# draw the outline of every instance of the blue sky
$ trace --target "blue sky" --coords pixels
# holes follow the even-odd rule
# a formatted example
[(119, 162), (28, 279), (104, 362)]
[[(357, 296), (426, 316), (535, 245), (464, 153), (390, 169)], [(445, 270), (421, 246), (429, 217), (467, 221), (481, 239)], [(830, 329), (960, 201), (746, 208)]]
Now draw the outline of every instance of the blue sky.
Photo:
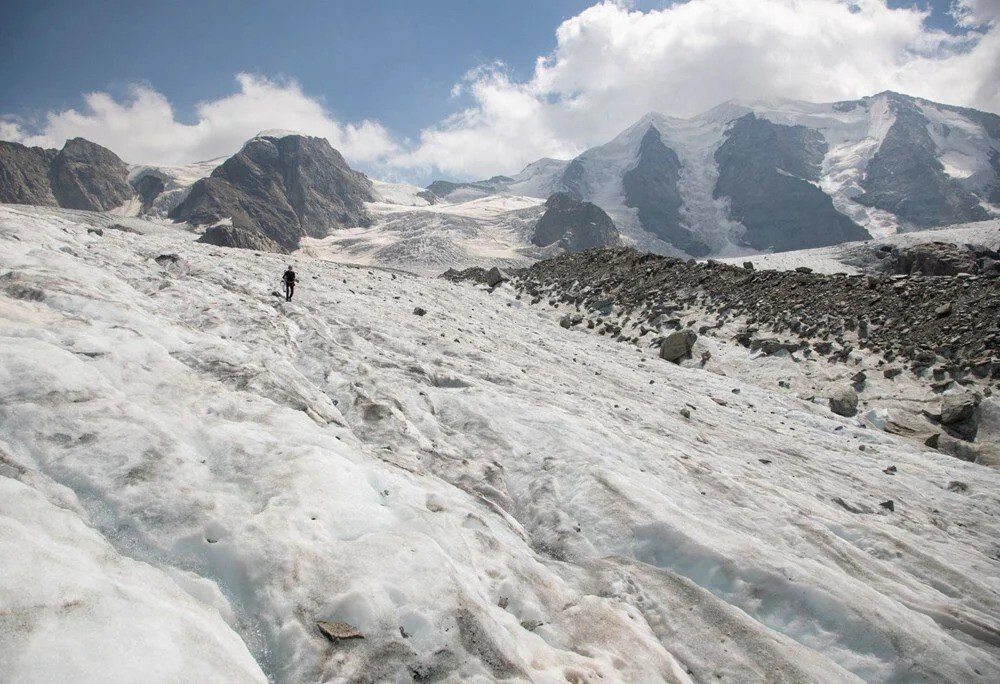
[(590, 0), (501, 0), (487, 3), (474, 0), (380, 0), (373, 2), (207, 0), (155, 2), (53, 1), (5, 3), (0, 32), (5, 58), (0, 61), (0, 98), (4, 113), (30, 117), (52, 109), (80, 106), (80, 93), (99, 89), (121, 95), (126, 84), (144, 80), (169, 97), (181, 120), (191, 122), (195, 102), (216, 97), (232, 88), (233, 74), (246, 72), (296, 79), (306, 92), (323, 99), (334, 114), (348, 120), (374, 118), (403, 135), (416, 135), (422, 126), (442, 118), (456, 107), (448, 96), (453, 84), (476, 65), (500, 59), (517, 75), (529, 77), (536, 56), (551, 51), (555, 44), (554, 32), (559, 23), (594, 3)]
[[(996, 54), (994, 25), (973, 34), (978, 53), (968, 58), (969, 82), (956, 85), (954, 63), (937, 57), (973, 51), (968, 45), (943, 45), (935, 29), (962, 35), (950, 13), (951, 0), (858, 0), (852, 13), (846, 0), (684, 0), (596, 4), (596, 0), (376, 0), (371, 2), (300, 0), (283, 3), (243, 0), (132, 2), (42, 0), (4, 3), (0, 10), (0, 137), (49, 146), (77, 133), (106, 144), (130, 161), (187, 162), (200, 155), (223, 154), (254, 127), (291, 127), (283, 125), (283, 110), (297, 110), (298, 130), (325, 135), (355, 163), (388, 176), (424, 180), (432, 176), (472, 177), (489, 171), (508, 173), (541, 156), (568, 156), (606, 139), (651, 109), (686, 117), (728, 99), (763, 95), (822, 100), (845, 99), (888, 89), (997, 110), (989, 89), (997, 85), (989, 64)], [(759, 63), (759, 76), (736, 82), (726, 76), (736, 68)], [(973, 10), (994, 17), (998, 0), (964, 0)], [(693, 51), (684, 36), (699, 36), (699, 43), (740, 48)], [(226, 128), (224, 114), (238, 111), (231, 138), (218, 132)], [(773, 73), (776, 64), (789, 64), (802, 73)], [(923, 18), (905, 10), (914, 6), (928, 10)], [(549, 60), (545, 70), (536, 73), (536, 59)], [(816, 43), (831, 44), (829, 53), (816, 52)], [(759, 44), (749, 44), (747, 35), (761, 35)]]

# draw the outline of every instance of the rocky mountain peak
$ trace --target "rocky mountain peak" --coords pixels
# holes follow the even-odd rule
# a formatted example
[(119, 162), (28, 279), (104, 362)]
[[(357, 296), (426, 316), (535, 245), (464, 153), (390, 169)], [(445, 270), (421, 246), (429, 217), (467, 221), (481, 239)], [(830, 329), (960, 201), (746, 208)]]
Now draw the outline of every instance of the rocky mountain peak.
[(367, 224), (368, 217), (363, 203), (375, 200), (372, 183), (366, 176), (351, 169), (340, 153), (324, 138), (292, 134), (275, 137), (264, 134), (249, 140), (239, 152), (214, 170), (210, 176), (195, 183), (188, 197), (170, 213), (170, 218), (200, 225), (215, 224), (227, 218), (238, 228), (258, 231), (284, 249), (295, 249), (302, 237), (323, 237), (336, 228)]
[(570, 193), (563, 192), (551, 195), (546, 202), (546, 211), (536, 225), (532, 239), (532, 243), (539, 246), (547, 246), (557, 244), (569, 252), (575, 252), (596, 247), (605, 247), (619, 244), (620, 236), (611, 218), (597, 205), (582, 200)]
[(68, 140), (61, 150), (28, 147), (17, 143), (0, 141), (0, 201), (96, 211), (106, 211), (122, 205), (132, 197), (133, 193), (127, 181), (128, 169), (124, 162), (110, 150), (80, 137)]

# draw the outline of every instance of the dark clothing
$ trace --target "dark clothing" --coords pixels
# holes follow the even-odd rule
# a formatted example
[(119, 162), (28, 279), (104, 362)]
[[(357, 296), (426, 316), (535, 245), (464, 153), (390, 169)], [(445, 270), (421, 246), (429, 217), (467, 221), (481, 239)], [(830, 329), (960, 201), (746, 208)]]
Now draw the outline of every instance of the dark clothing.
[(286, 294), (286, 301), (291, 301), (294, 292), (294, 288), (296, 280), (296, 276), (294, 270), (288, 269), (284, 274), (282, 278), (285, 286)]

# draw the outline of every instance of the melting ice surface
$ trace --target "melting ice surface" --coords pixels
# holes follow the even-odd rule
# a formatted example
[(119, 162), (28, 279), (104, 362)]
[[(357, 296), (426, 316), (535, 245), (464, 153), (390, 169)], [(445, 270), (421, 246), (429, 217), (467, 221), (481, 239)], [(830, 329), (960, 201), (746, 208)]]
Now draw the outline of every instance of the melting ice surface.
[[(424, 277), (297, 258), (300, 285), (291, 304), (272, 295), (289, 258), (197, 244), (188, 233), (116, 216), (145, 235), (106, 229), (112, 218), (69, 211), (0, 207), (0, 668), (4, 681), (529, 681), (538, 682), (865, 681), (885, 682), (1000, 681), (1000, 475), (994, 470), (952, 459), (833, 415), (824, 408), (705, 371), (680, 367), (594, 334), (560, 328), (551, 309), (524, 306), (507, 287), (492, 292)], [(350, 622), (366, 639), (332, 644), (316, 628), (317, 620)], [(880, 512), (851, 514), (836, 498)], [(877, 504), (893, 499), (893, 514)]]

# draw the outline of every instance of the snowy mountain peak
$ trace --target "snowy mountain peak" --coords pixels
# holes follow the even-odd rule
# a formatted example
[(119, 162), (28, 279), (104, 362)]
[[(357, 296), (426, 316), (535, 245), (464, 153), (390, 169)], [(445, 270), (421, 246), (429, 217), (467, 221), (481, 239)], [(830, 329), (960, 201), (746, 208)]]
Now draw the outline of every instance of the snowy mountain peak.
[[(477, 193), (526, 194), (542, 198), (559, 191), (570, 192), (605, 209), (628, 241), (643, 249), (666, 253), (725, 256), (827, 244), (831, 241), (886, 234), (1000, 217), (1000, 116), (936, 103), (889, 90), (856, 100), (820, 104), (779, 98), (727, 101), (695, 117), (681, 119), (650, 111), (607, 143), (588, 149), (569, 162), (531, 164), (510, 182), (473, 182)], [(647, 191), (625, 182), (641, 162), (643, 141), (651, 127), (659, 133), (658, 171), (641, 174)], [(779, 163), (774, 151), (779, 148), (784, 164), (809, 159), (809, 174), (797, 176)], [(756, 126), (737, 128), (733, 124), (752, 114)], [(739, 188), (730, 182), (753, 169)], [(451, 187), (443, 186), (440, 195), (452, 201)], [(821, 209), (830, 214), (820, 221), (815, 213)], [(720, 165), (723, 158), (732, 165), (728, 171)], [(739, 155), (719, 153), (726, 146)]]

